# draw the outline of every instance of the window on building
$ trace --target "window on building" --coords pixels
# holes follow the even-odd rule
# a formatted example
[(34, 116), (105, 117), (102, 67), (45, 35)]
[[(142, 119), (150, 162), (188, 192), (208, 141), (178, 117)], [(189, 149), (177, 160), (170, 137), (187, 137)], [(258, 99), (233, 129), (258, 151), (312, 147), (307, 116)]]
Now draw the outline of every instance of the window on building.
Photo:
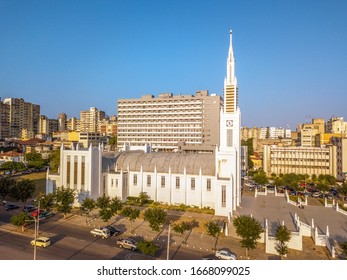
[(74, 189), (77, 189), (77, 185), (78, 173), (78, 163), (77, 159), (78, 161), (77, 157), (74, 157)]
[(165, 188), (165, 176), (161, 176), (161, 187), (164, 188)]
[(137, 174), (134, 174), (133, 177), (133, 185), (136, 186), (137, 186)]
[(116, 189), (118, 186), (118, 178), (117, 180), (116, 178), (115, 183)]
[(67, 170), (66, 169), (67, 177), (67, 188), (71, 187), (70, 186), (71, 174), (71, 157), (69, 156), (67, 156), (67, 168), (66, 166)]
[(224, 185), (222, 185), (221, 200), (221, 207), (226, 207), (226, 186)]
[(233, 138), (232, 131), (233, 130), (229, 129), (227, 131), (227, 147), (232, 147), (233, 145), (233, 141), (232, 136)]
[(180, 187), (180, 177), (176, 177), (176, 189), (179, 189)]
[(81, 171), (81, 189), (84, 190), (85, 182), (85, 156), (82, 156)]
[(207, 179), (207, 188), (206, 186), (207, 191), (209, 191), (210, 193), (211, 189), (211, 179)]
[(147, 175), (147, 187), (150, 187), (151, 185), (151, 175)]
[(191, 190), (195, 190), (195, 178), (191, 178)]
[(111, 179), (111, 187), (115, 186), (114, 185), (114, 179)]

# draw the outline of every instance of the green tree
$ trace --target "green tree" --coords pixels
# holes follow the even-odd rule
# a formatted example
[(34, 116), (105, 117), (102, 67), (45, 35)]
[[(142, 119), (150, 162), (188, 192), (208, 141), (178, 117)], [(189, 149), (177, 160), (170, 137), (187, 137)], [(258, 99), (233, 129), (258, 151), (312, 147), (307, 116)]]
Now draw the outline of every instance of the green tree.
[(151, 241), (142, 241), (137, 244), (137, 247), (143, 254), (151, 256), (154, 256), (158, 249), (158, 247)]
[(287, 174), (284, 174), (282, 178), (283, 184), (284, 185), (289, 186), (295, 189), (297, 189), (298, 185), (300, 180), (297, 174), (291, 173)]
[(50, 193), (46, 194), (40, 193), (37, 198), (35, 203), (37, 207), (38, 206), (38, 202), (40, 202), (40, 209), (44, 209), (48, 211), (49, 210), (54, 206), (55, 202), (55, 195), (54, 193)]
[(81, 204), (81, 208), (82, 210), (86, 210), (88, 213), (93, 210), (96, 206), (96, 203), (94, 199), (88, 197), (84, 199)]
[(26, 202), (29, 198), (32, 198), (36, 188), (35, 184), (32, 180), (28, 179), (24, 179), (17, 181), (10, 189), (10, 191), (9, 196), (18, 201), (21, 201), (22, 203)]
[(130, 222), (130, 232), (132, 232), (132, 223), (138, 218), (140, 214), (140, 210), (138, 209), (133, 208), (129, 206), (123, 208), (121, 214), (125, 216)]
[(45, 166), (47, 162), (47, 161), (43, 159), (41, 154), (35, 151), (32, 152), (25, 155), (25, 159), (27, 163), (27, 166), (31, 168), (37, 168), (39, 169)]
[(10, 220), (11, 223), (16, 226), (20, 226), (22, 228), (22, 232), (24, 232), (24, 227), (29, 224), (33, 223), (34, 221), (33, 217), (29, 216), (27, 213), (23, 212), (22, 212), (17, 215), (13, 215)]
[(167, 214), (163, 209), (157, 208), (149, 208), (145, 210), (144, 215), (144, 220), (149, 222), (149, 224), (150, 226), (153, 231), (159, 231), (161, 226), (166, 222), (167, 218)]
[(141, 206), (147, 203), (149, 198), (149, 197), (146, 192), (140, 192), (139, 196), (138, 199), (139, 197), (139, 202)]
[(58, 211), (64, 214), (64, 218), (66, 219), (68, 213), (71, 213), (72, 208), (72, 204), (74, 203), (75, 196), (75, 192), (74, 190), (69, 188), (65, 188), (62, 186), (58, 188), (57, 189), (55, 194), (56, 202), (56, 206)]
[(3, 170), (15, 171), (17, 172), (25, 170), (26, 168), (25, 164), (21, 162), (16, 162), (8, 161), (10, 162), (6, 162), (1, 165), (0, 169)]
[(346, 260), (347, 258), (347, 241), (343, 242), (339, 244), (342, 251), (344, 254)]
[(277, 176), (274, 178), (274, 185), (277, 187), (283, 185), (283, 182), (281, 178)]
[(122, 203), (121, 199), (117, 197), (111, 198), (107, 196), (103, 195), (96, 200), (96, 207), (99, 208), (99, 215), (102, 220), (107, 223), (117, 212), (119, 210), (121, 210), (123, 204)]
[(254, 218), (250, 216), (245, 215), (241, 215), (239, 216), (233, 220), (233, 225), (235, 226), (236, 230), (236, 234), (241, 237), (241, 241), (240, 242), (242, 247), (246, 248), (246, 257), (248, 257), (248, 254), (249, 250), (254, 249), (256, 248), (257, 242), (260, 238), (262, 236), (260, 236), (263, 231), (261, 224)]
[(60, 165), (60, 150), (55, 150), (51, 152), (49, 156), (49, 160), (50, 172), (53, 173), (57, 173)]
[(109, 139), (109, 143), (111, 150), (115, 151), (114, 150), (116, 149), (117, 145), (117, 136), (113, 136)]
[(267, 184), (269, 182), (265, 172), (261, 170), (262, 171), (260, 171), (253, 176), (253, 180), (256, 184), (263, 185)]
[(190, 230), (191, 228), (191, 226), (189, 222), (182, 221), (181, 223), (177, 223), (176, 225), (176, 223), (172, 225), (172, 229), (177, 233), (182, 234), (184, 234), (184, 232)]
[(4, 198), (9, 194), (11, 186), (15, 185), (15, 180), (11, 179), (13, 178), (5, 177), (1, 177), (0, 180), (0, 195), (2, 199), (6, 199)]
[(347, 183), (343, 183), (343, 184), (340, 188), (340, 193), (344, 195), (345, 196), (347, 196)]
[(221, 231), (221, 229), (220, 225), (221, 221), (217, 220), (213, 220), (205, 223), (204, 226), (206, 230), (207, 235), (208, 235), (215, 239), (214, 244), (213, 250), (216, 250), (216, 248), (218, 237)]
[(288, 253), (288, 247), (287, 243), (288, 243), (291, 237), (291, 234), (287, 227), (285, 225), (281, 225), (277, 228), (275, 236), (277, 243), (275, 248), (278, 253), (281, 257), (282, 260), (284, 258), (282, 257)]

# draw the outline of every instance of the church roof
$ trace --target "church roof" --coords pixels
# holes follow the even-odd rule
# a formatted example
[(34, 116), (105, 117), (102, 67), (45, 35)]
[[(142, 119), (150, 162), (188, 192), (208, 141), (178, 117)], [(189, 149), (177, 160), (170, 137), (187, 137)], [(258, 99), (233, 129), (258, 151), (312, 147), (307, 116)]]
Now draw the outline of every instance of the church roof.
[(159, 152), (157, 153), (145, 153), (141, 151), (131, 151), (127, 152), (122, 152), (116, 155), (116, 163), (118, 171), (122, 169), (125, 171), (129, 166), (130, 171), (140, 172), (142, 166), (143, 172), (154, 172), (155, 166), (158, 173), (169, 173), (169, 167), (171, 167), (171, 173), (176, 174), (183, 174), (186, 167), (186, 174), (199, 175), (200, 169), (201, 168), (202, 175), (206, 175), (215, 176), (215, 154), (188, 153), (190, 154), (180, 153)]

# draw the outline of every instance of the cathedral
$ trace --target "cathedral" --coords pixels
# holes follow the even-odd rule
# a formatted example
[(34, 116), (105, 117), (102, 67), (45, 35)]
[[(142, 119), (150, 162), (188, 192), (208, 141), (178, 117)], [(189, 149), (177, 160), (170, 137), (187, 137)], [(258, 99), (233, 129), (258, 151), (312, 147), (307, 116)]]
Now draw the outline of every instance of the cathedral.
[(144, 192), (154, 201), (171, 205), (182, 204), (201, 208), (208, 207), (215, 210), (215, 215), (227, 217), (231, 217), (241, 201), (241, 150), (240, 137), (241, 115), (238, 105), (238, 88), (235, 73), (235, 62), (232, 43), (232, 31), (230, 31), (230, 42), (227, 60), (227, 70), (224, 82), (223, 105), (220, 111), (220, 143), (213, 154), (193, 153), (155, 152), (136, 150), (131, 151), (117, 152), (106, 151), (102, 145), (96, 147), (82, 148), (77, 145), (67, 149), (62, 145), (60, 151), (60, 166), (57, 175), (47, 172), (46, 189), (47, 193), (53, 192), (58, 187), (72, 188), (76, 190), (76, 205), (87, 197), (94, 198), (104, 195), (112, 197), (118, 196), (124, 201), (130, 196), (135, 197)]

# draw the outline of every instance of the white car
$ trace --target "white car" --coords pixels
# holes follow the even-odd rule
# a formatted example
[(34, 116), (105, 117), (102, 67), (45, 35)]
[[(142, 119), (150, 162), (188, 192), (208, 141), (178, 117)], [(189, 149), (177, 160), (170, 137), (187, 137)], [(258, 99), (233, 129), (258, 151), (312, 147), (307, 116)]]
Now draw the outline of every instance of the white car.
[(98, 236), (104, 239), (105, 238), (109, 238), (111, 235), (109, 229), (105, 228), (96, 228), (92, 230), (91, 229), (91, 234), (95, 236), (94, 237)]
[(233, 254), (225, 250), (217, 250), (215, 254), (216, 257), (220, 259), (229, 260), (236, 260), (236, 255)]

